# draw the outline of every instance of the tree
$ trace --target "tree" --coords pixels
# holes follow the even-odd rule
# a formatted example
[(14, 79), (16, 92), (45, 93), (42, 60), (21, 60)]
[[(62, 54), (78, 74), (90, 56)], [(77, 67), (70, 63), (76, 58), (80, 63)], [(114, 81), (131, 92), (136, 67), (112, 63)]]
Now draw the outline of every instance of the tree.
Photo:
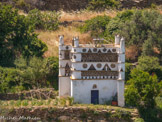
[(47, 48), (46, 44), (37, 38), (37, 34), (34, 33), (34, 26), (30, 20), (29, 22), (29, 19), (23, 15), (19, 15), (18, 12), (18, 10), (11, 7), (12, 6), (5, 5), (1, 5), (0, 3), (0, 24), (1, 22), (0, 31), (0, 65), (3, 66), (13, 66), (13, 63), (16, 57), (18, 57), (21, 55), (24, 57), (36, 56), (41, 57), (47, 49)]
[(120, 34), (126, 38), (126, 45), (137, 45), (140, 50), (142, 50), (142, 55), (151, 56), (158, 56), (159, 58), (162, 57), (162, 32), (162, 16), (158, 11), (152, 10), (135, 10), (135, 11), (130, 21), (127, 21), (120, 26), (119, 31), (120, 29)]
[(103, 37), (104, 33), (106, 29), (106, 25), (109, 23), (110, 19), (110, 17), (105, 15), (103, 16), (98, 16), (93, 18), (89, 20), (86, 20), (84, 25), (80, 27), (81, 32), (90, 32), (91, 36), (94, 37)]
[(158, 77), (158, 81), (161, 81), (162, 79), (162, 75), (161, 77), (162, 71), (162, 66), (160, 66), (159, 61), (160, 60), (156, 57), (150, 56), (152, 57), (148, 56), (140, 56), (138, 60), (138, 62), (137, 69), (140, 70), (147, 72), (150, 74), (156, 74)]
[(125, 22), (130, 20), (132, 16), (134, 11), (132, 10), (124, 10), (126, 11), (119, 12), (115, 17), (110, 20), (110, 21), (106, 26), (106, 28), (105, 37), (109, 37), (114, 38), (114, 36), (116, 33), (117, 35), (120, 28), (121, 24), (125, 23)]
[(29, 19), (34, 24), (36, 29), (52, 30), (57, 30), (59, 27), (59, 19), (60, 15), (54, 11), (42, 12), (41, 11), (37, 9), (32, 9), (34, 10), (29, 11), (28, 16), (27, 16)]
[(147, 72), (151, 73), (157, 69), (161, 68), (160, 67), (159, 60), (157, 57), (144, 56), (142, 56), (138, 58), (138, 62), (137, 69)]
[(155, 102), (155, 98), (159, 93), (159, 88), (157, 80), (157, 76), (156, 75), (150, 76), (150, 74), (146, 72), (139, 70), (135, 68), (131, 73), (131, 77), (127, 84), (129, 84), (126, 90), (125, 91), (125, 99), (127, 104), (129, 105), (145, 108), (154, 108), (156, 104)]

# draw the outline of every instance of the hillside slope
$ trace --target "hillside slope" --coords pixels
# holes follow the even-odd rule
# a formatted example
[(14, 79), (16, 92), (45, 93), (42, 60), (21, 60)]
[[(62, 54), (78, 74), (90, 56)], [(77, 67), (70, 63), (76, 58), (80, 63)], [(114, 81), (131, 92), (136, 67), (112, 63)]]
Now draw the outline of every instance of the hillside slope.
[[(23, 9), (32, 9), (37, 8), (41, 10), (56, 10), (56, 11), (60, 10), (69, 11), (74, 10), (78, 10), (85, 9), (87, 7), (88, 3), (89, 0), (0, 0), (0, 2), (7, 3), (11, 4)], [(162, 4), (162, 0), (119, 0), (121, 3), (121, 8), (133, 8), (131, 7), (144, 8), (149, 6), (153, 3), (159, 5), (161, 5)]]

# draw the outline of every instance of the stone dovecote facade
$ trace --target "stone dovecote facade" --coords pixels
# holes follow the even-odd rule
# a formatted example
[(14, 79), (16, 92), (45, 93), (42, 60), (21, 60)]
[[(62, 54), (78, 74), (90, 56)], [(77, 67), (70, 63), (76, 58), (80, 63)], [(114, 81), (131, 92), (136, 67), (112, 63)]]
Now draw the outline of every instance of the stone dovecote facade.
[(60, 36), (59, 39), (59, 96), (61, 97), (65, 97), (70, 96), (74, 98), (74, 102), (80, 103), (91, 104), (91, 103), (104, 104), (116, 98), (117, 101), (119, 106), (124, 106), (124, 91), (125, 69), (125, 42), (124, 38), (121, 38), (118, 36), (115, 37), (115, 44), (104, 44), (96, 47), (95, 45), (91, 44), (79, 44), (79, 39), (80, 38), (76, 37), (73, 39), (72, 46), (70, 45), (64, 45), (64, 43), (63, 36)]

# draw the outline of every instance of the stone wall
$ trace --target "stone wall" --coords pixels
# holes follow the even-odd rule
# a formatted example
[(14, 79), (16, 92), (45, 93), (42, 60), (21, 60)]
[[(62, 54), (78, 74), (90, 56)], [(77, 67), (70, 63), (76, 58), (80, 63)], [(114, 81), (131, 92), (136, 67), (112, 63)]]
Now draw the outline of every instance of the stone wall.
[(21, 100), (25, 99), (29, 99), (33, 98), (38, 99), (46, 99), (53, 98), (51, 99), (57, 98), (55, 97), (59, 95), (58, 94), (53, 88), (49, 88), (47, 89), (42, 89), (32, 90), (20, 93), (12, 93), (4, 94), (0, 94), (0, 100), (17, 100), (21, 99)]
[[(125, 122), (132, 122), (134, 117), (139, 117), (138, 113), (135, 111), (130, 112), (126, 110), (108, 109), (100, 109), (102, 108), (95, 109), (83, 107), (64, 107), (46, 108), (40, 108), (36, 107), (38, 108), (21, 108), (9, 110), (5, 110), (6, 113), (3, 112), (3, 116), (7, 115), (9, 117), (15, 117), (19, 118), (20, 116), (23, 117), (40, 118), (38, 119), (45, 122), (47, 121), (51, 121), (55, 122), (59, 121), (74, 122), (87, 122), (85, 121), (92, 122), (109, 122), (107, 121), (114, 122), (118, 122), (116, 121)], [(1, 114), (1, 109), (0, 111), (0, 116)]]

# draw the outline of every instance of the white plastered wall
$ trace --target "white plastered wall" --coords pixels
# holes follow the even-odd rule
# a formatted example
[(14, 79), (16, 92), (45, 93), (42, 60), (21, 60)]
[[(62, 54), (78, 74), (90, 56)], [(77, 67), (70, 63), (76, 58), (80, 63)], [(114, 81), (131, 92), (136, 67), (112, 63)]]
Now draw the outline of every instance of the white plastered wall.
[(121, 107), (125, 106), (124, 97), (124, 81), (123, 80), (119, 80), (117, 83), (117, 87), (118, 99), (118, 106), (122, 106)]
[(70, 77), (59, 77), (59, 96), (61, 97), (65, 97), (70, 96), (71, 90), (71, 88)]
[[(74, 97), (74, 102), (80, 103), (91, 104), (91, 90), (99, 90), (99, 104), (104, 104), (109, 101), (112, 100), (112, 96), (116, 96), (115, 95), (117, 92), (117, 80), (72, 80), (71, 83), (71, 96)], [(95, 89), (93, 89), (93, 85), (96, 84), (97, 86), (97, 88)]]

